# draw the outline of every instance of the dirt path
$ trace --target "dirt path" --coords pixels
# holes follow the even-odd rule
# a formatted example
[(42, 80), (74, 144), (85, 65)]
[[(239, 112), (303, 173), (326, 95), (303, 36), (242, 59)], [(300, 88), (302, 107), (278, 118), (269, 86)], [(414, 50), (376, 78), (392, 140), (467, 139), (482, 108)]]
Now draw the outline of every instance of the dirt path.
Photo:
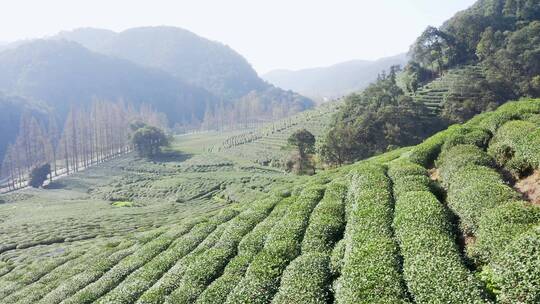
[(517, 181), (514, 187), (518, 192), (522, 193), (524, 198), (534, 204), (540, 205), (540, 169), (536, 169), (533, 174), (529, 176)]

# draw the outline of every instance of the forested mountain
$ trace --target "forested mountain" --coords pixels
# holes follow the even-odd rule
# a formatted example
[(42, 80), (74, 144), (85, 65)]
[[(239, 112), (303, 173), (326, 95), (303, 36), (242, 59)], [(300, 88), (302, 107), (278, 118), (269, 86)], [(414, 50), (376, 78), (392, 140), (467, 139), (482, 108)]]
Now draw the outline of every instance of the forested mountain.
[(226, 45), (206, 39), (186, 30), (180, 28), (160, 26), (134, 28), (118, 33), (106, 30), (88, 28), (59, 33), (55, 38), (74, 41), (96, 52), (127, 60), (139, 65), (161, 70), (187, 83), (204, 89), (212, 93), (220, 99), (220, 103), (209, 103), (205, 115), (209, 120), (203, 126), (216, 126), (215, 120), (223, 121), (227, 119), (227, 124), (236, 124), (247, 119), (252, 120), (262, 120), (275, 119), (304, 110), (313, 106), (312, 101), (291, 91), (285, 91), (275, 87), (261, 79), (245, 58)]
[(216, 102), (217, 98), (203, 89), (184, 83), (162, 71), (141, 67), (128, 61), (92, 52), (78, 44), (73, 42), (50, 40), (37, 40), (0, 53), (0, 90), (42, 101), (50, 106), (60, 117), (64, 116), (72, 105), (88, 104), (94, 100), (124, 101), (136, 104), (148, 103), (161, 112), (166, 113), (171, 123), (190, 122), (193, 118), (202, 119), (207, 105)]
[(328, 67), (324, 67), (305, 69), (295, 71), (285, 70), (276, 70), (261, 76), (267, 81), (279, 87), (292, 90), (309, 97), (319, 100), (331, 99), (340, 97), (365, 88), (367, 85), (375, 80), (378, 73), (383, 70), (387, 70), (393, 65), (404, 65), (408, 58), (406, 54), (402, 54), (394, 56), (380, 59), (375, 61), (357, 60), (339, 63)]
[[(10, 96), (0, 92), (0, 159), (3, 159), (8, 143), (13, 142), (17, 135), (20, 124), (20, 118), (25, 111), (40, 120), (46, 117), (47, 111), (45, 106), (33, 103), (20, 97), (14, 96)], [(0, 171), (1, 169), (1, 163), (0, 165)]]
[(218, 42), (208, 40), (184, 29), (164, 26), (160, 27), (144, 27), (131, 29), (118, 33), (97, 29), (81, 29), (70, 32), (60, 33), (58, 37), (75, 41), (94, 51), (126, 59), (135, 63), (146, 66), (160, 69), (189, 83), (206, 89), (218, 96), (228, 99), (237, 99), (255, 90), (262, 90), (269, 86), (257, 74), (246, 60), (239, 54), (229, 47)]
[(389, 76), (385, 72), (362, 93), (347, 96), (346, 104), (338, 114), (321, 147), (321, 154), (330, 163), (351, 162), (398, 146), (414, 144), (431, 133), (452, 123), (467, 121), (475, 115), (495, 108), (506, 101), (523, 97), (540, 97), (540, 2), (527, 0), (481, 0), (468, 9), (458, 13), (439, 28), (428, 27), (411, 47), (409, 55), (411, 59), (400, 74), (398, 68), (393, 68)]

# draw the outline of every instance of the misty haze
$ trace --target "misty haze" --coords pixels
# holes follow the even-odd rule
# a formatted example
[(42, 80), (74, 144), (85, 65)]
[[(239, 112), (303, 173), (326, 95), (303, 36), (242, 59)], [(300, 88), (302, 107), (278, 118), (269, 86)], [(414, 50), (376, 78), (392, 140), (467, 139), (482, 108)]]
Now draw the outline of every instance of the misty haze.
[(113, 1), (24, 0), (2, 5), (0, 20), (0, 304), (27, 303), (53, 304), (100, 303), (294, 304), (421, 303), (540, 303), (540, 2), (536, 0), (380, 1), (214, 1)]

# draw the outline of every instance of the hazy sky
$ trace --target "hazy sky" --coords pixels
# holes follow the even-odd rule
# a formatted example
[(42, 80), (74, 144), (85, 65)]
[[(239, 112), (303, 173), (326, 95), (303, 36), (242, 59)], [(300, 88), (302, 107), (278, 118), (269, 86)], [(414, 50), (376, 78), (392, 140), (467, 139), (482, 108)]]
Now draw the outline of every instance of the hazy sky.
[(0, 41), (11, 41), (21, 39), (43, 37), (60, 31), (83, 27), (107, 28), (118, 31), (132, 27), (154, 25), (168, 25), (182, 27), (205, 37), (225, 43), (241, 53), (260, 73), (279, 68), (295, 69), (328, 65), (352, 59), (374, 59), (404, 52), (427, 25), (439, 25), (458, 11), (470, 7), (476, 0), (263, 0), (84, 0), (0, 0)]

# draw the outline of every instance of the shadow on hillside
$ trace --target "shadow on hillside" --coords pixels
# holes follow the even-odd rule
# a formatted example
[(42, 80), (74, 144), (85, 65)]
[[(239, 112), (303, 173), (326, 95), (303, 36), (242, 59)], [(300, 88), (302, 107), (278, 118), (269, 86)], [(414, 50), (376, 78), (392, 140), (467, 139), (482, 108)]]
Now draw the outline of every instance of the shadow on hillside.
[(159, 154), (151, 157), (150, 160), (156, 162), (164, 163), (173, 162), (181, 162), (185, 161), (189, 159), (194, 155), (191, 154), (183, 153), (179, 151), (163, 151)]
[(53, 190), (64, 189), (66, 188), (66, 184), (61, 181), (57, 180), (44, 186), (44, 189)]

